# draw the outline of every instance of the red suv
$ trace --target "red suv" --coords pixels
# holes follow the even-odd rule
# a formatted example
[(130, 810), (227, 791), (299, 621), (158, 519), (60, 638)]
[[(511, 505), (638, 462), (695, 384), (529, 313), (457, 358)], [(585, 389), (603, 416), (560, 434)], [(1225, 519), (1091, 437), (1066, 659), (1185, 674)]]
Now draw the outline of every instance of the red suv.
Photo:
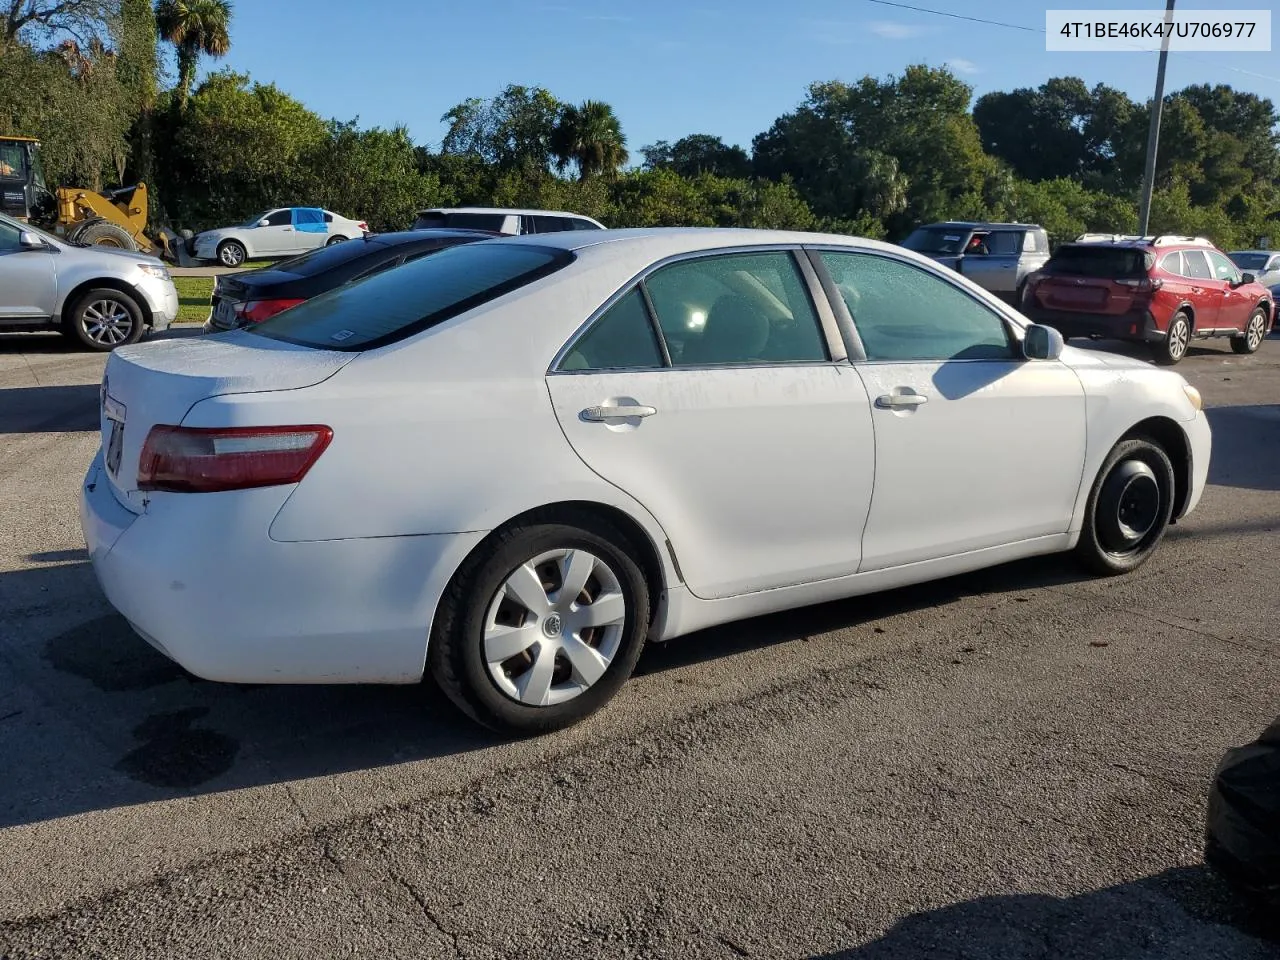
[(1057, 328), (1065, 338), (1080, 337), (1149, 342), (1157, 364), (1173, 365), (1183, 358), (1191, 338), (1228, 337), (1236, 353), (1253, 353), (1258, 349), (1272, 324), (1272, 294), (1249, 274), (1242, 274), (1228, 257), (1203, 238), (1170, 236), (1152, 237), (1123, 237), (1085, 234), (1075, 242), (1060, 246), (1041, 269), (1027, 278), (1020, 301), (1022, 312), (1035, 322)]

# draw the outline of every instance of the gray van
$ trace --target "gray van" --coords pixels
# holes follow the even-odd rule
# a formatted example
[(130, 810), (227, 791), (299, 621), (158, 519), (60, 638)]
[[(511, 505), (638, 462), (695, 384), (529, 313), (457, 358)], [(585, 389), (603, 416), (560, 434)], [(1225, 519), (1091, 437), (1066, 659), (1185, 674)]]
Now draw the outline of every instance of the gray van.
[(913, 231), (900, 245), (951, 267), (994, 294), (1015, 305), (1020, 301), (1020, 290), (1026, 277), (1041, 267), (1050, 258), (1049, 241), (1046, 230), (1035, 224), (950, 221), (922, 226)]

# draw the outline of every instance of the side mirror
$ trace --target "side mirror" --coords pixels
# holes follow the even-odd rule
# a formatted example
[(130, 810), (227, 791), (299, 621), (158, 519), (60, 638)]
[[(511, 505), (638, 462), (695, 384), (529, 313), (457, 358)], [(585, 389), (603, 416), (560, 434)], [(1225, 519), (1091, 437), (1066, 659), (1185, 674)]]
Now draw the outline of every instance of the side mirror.
[(1246, 272), (1241, 275), (1239, 282), (1239, 285), (1244, 285), (1256, 282), (1256, 275), (1250, 272)]
[(1060, 332), (1054, 328), (1038, 324), (1032, 324), (1026, 328), (1023, 343), (1023, 349), (1025, 357), (1032, 360), (1055, 360), (1059, 359), (1064, 348), (1064, 341)]
[(265, 218), (258, 221), (257, 226), (260, 227), (266, 227), (270, 225), (269, 221)]
[(19, 237), (19, 243), (22, 248), (29, 249), (43, 249), (47, 246), (44, 240), (37, 234), (31, 231), (21, 231)]

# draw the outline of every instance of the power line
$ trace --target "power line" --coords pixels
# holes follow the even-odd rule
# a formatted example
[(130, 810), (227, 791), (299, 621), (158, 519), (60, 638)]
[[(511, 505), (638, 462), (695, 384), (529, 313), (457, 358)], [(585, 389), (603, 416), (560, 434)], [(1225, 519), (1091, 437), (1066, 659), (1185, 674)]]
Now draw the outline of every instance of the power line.
[(886, 6), (946, 17), (954, 19), (1036, 33), (1044, 33), (1046, 30), (1031, 27), (952, 13), (946, 11), (934, 10), (892, 0), (865, 0), (868, 2)]

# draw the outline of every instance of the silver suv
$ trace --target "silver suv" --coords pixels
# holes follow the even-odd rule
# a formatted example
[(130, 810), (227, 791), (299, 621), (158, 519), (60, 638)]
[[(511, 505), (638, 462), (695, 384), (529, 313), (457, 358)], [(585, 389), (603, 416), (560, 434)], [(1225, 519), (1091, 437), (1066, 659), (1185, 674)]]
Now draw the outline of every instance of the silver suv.
[(1020, 303), (1024, 280), (1047, 262), (1050, 252), (1046, 230), (1035, 224), (948, 221), (919, 227), (902, 242), (902, 246), (925, 255), (963, 274), (980, 286), (1012, 304)]
[(56, 330), (76, 339), (83, 347), (102, 352), (137, 341), (147, 329), (166, 330), (177, 317), (179, 303), (177, 291), (166, 267), (158, 258), (104, 246), (73, 246), (47, 232), (0, 214), (0, 332)]

